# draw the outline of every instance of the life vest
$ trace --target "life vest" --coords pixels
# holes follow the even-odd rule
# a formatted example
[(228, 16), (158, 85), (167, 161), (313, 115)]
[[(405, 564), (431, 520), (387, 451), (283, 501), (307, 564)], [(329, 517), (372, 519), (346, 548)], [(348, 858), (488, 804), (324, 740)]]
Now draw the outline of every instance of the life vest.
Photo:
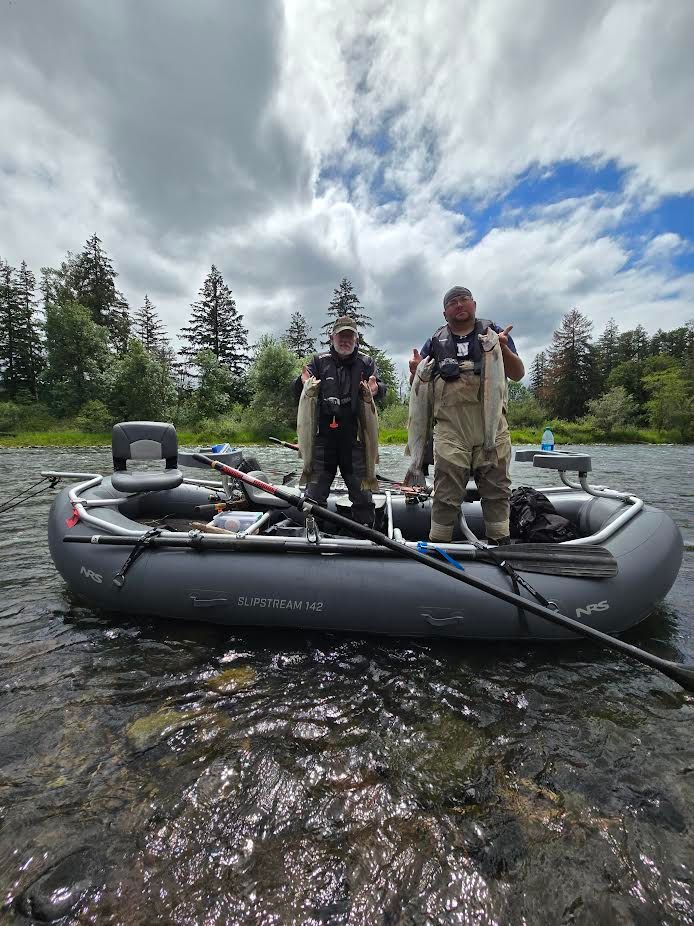
[(489, 319), (477, 318), (474, 329), (469, 336), (469, 352), (466, 358), (462, 358), (458, 355), (457, 348), (458, 343), (450, 330), (448, 324), (440, 327), (431, 337), (431, 355), (435, 361), (434, 373), (438, 373), (438, 364), (445, 359), (452, 359), (458, 362), (463, 370), (480, 374), (482, 366), (482, 350), (478, 335), (483, 333), (489, 326), (493, 326), (493, 322)]
[(358, 413), (359, 385), (362, 380), (367, 380), (374, 374), (375, 366), (373, 359), (358, 352), (351, 363), (339, 365), (344, 367), (345, 374), (342, 390), (338, 373), (338, 365), (332, 353), (328, 351), (314, 356), (313, 364), (317, 377), (321, 382), (320, 388), (321, 414), (337, 419), (350, 412), (356, 418)]

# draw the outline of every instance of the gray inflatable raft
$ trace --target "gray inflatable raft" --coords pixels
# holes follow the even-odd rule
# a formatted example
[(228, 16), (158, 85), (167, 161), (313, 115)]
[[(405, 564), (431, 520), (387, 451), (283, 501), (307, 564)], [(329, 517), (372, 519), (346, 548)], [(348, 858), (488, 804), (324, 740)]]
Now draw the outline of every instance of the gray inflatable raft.
[[(177, 465), (194, 465), (191, 456), (177, 453), (172, 426), (139, 422), (114, 427), (114, 474), (69, 474), (76, 482), (56, 495), (50, 514), (49, 540), (52, 559), (71, 590), (90, 605), (113, 612), (217, 623), (235, 627), (256, 626), (415, 636), (440, 636), (486, 640), (566, 639), (575, 635), (563, 628), (364, 540), (317, 535), (305, 526), (283, 520), (285, 502), (246, 486), (246, 507), (262, 514), (256, 523), (239, 533), (209, 534), (190, 527), (202, 517), (197, 508), (230, 499), (230, 483), (209, 477), (184, 479)], [(558, 511), (578, 525), (581, 538), (561, 545), (560, 560), (570, 563), (572, 550), (585, 544), (600, 545), (615, 559), (614, 574), (605, 577), (544, 573), (541, 565), (519, 573), (561, 612), (607, 633), (621, 633), (642, 621), (667, 594), (677, 575), (682, 559), (682, 537), (669, 515), (632, 496), (588, 484), (589, 457), (522, 451), (515, 458), (558, 471), (564, 485), (543, 490)], [(384, 532), (412, 546), (427, 538), (431, 501), (386, 492), (376, 497)], [(512, 591), (512, 579), (495, 564), (474, 560), (478, 553), (465, 536), (484, 534), (480, 502), (473, 497), (463, 505), (460, 530), (445, 550), (471, 574), (499, 587)], [(125, 470), (125, 460), (142, 455), (167, 459), (167, 470), (144, 473)], [(343, 512), (349, 504), (338, 492), (330, 499), (330, 507)], [(221, 461), (238, 466), (242, 456), (238, 451)], [(572, 470), (578, 473), (578, 483), (566, 476)]]

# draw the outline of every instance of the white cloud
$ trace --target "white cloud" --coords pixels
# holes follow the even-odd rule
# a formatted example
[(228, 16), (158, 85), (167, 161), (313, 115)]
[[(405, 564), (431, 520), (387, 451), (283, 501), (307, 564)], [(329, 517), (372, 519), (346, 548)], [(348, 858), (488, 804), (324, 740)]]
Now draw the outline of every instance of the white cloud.
[[(694, 124), (688, 115), (694, 65), (688, 46), (694, 23), (694, 7), (686, 1), (564, 4), (476, 3), (293, 0), (229, 6), (217, 0), (111, 4), (25, 1), (5, 9), (0, 47), (0, 255), (13, 263), (55, 264), (96, 230), (121, 273), (120, 284), (135, 307), (147, 291), (175, 333), (182, 325), (211, 262), (221, 268), (255, 337), (264, 331), (283, 330), (293, 309), (302, 307), (317, 330), (335, 285), (347, 275), (376, 323), (372, 337), (401, 361), (439, 325), (441, 293), (454, 281), (469, 285), (478, 297), (480, 312), (514, 327), (514, 336), (527, 359), (547, 342), (562, 313), (575, 304), (595, 320), (596, 332), (611, 315), (623, 326), (672, 327), (693, 315), (694, 283), (672, 259), (686, 254), (692, 243), (670, 231), (634, 238), (634, 218), (664, 195), (694, 191)], [(445, 203), (464, 199), (495, 204), (529, 167), (547, 172), (562, 159), (618, 164), (630, 171), (624, 192), (500, 210), (498, 223), (480, 237), (472, 217), (450, 212)]]

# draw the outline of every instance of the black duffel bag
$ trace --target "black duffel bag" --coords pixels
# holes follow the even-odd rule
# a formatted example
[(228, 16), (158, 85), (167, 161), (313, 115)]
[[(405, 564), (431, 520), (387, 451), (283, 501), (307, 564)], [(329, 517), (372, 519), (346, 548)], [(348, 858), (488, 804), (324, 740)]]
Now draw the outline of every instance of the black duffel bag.
[(512, 539), (530, 543), (556, 543), (576, 539), (579, 535), (574, 525), (566, 518), (558, 514), (548, 497), (531, 487), (522, 486), (512, 491), (510, 502), (510, 534)]

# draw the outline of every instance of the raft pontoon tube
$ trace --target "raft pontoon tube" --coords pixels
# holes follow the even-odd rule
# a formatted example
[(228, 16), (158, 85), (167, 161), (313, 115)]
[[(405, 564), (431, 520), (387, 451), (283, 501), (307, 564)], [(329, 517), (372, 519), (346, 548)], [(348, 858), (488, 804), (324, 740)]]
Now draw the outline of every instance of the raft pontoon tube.
[[(576, 638), (570, 631), (474, 588), (464, 586), (366, 540), (322, 534), (311, 518), (298, 523), (287, 503), (254, 487), (235, 485), (228, 479), (184, 477), (178, 466), (203, 466), (178, 448), (173, 425), (131, 421), (113, 427), (114, 475), (45, 473), (77, 480), (58, 494), (50, 512), (49, 539), (52, 558), (71, 590), (90, 605), (112, 612), (217, 623), (237, 627), (256, 626), (492, 640)], [(517, 451), (516, 460), (559, 472), (563, 485), (544, 489), (558, 512), (576, 524), (581, 537), (552, 547), (563, 562), (570, 562), (572, 548), (600, 544), (616, 564), (610, 575), (585, 577), (517, 568), (526, 580), (559, 611), (607, 633), (622, 633), (642, 621), (667, 594), (679, 571), (683, 548), (681, 534), (669, 516), (632, 495), (588, 484), (591, 459), (584, 454)], [(469, 492), (453, 542), (434, 549), (458, 561), (468, 573), (511, 591), (513, 579), (495, 564), (480, 560), (479, 537), (485, 535), (480, 503), (475, 490)], [(430, 497), (388, 490), (374, 496), (383, 533), (412, 547), (427, 540), (431, 510)], [(208, 533), (192, 525), (201, 520), (201, 513), (238, 505), (261, 514), (256, 523), (237, 533)], [(166, 469), (157, 473), (127, 470), (128, 460), (165, 459)], [(330, 509), (348, 513), (349, 501), (338, 491), (329, 500)], [(242, 450), (220, 454), (220, 463), (243, 466)]]

